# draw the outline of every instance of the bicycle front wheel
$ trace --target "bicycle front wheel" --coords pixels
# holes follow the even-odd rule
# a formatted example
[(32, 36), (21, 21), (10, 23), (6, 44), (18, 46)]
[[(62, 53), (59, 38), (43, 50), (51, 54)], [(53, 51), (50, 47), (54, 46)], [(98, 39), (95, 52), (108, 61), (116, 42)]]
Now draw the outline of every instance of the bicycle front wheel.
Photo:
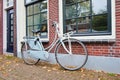
[(21, 54), (23, 59), (26, 64), (33, 65), (38, 63), (40, 59), (38, 59), (30, 55), (30, 48), (28, 44), (27, 43), (23, 43), (21, 49)]
[(58, 44), (55, 51), (55, 56), (58, 63), (62, 68), (69, 70), (77, 70), (81, 68), (86, 64), (88, 57), (87, 49), (86, 48), (82, 42), (76, 39), (70, 38), (69, 40), (67, 39), (63, 40), (63, 43), (59, 42), (61, 43), (58, 43)]

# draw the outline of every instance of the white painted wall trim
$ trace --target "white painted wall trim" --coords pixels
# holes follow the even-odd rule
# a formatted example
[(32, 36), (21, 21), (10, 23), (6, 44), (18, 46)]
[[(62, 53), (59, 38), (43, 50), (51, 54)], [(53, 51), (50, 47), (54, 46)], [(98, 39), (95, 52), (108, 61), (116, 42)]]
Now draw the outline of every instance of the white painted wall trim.
[(4, 42), (3, 47), (3, 53), (6, 53), (7, 47), (7, 17), (6, 4), (6, 0), (3, 0), (3, 44)]
[[(110, 35), (96, 36), (86, 36), (74, 37), (76, 38), (84, 41), (85, 40), (111, 40), (109, 39), (114, 40), (116, 39), (116, 25), (115, 18), (116, 20), (115, 13), (115, 0), (111, 0), (112, 10), (111, 8), (112, 17), (111, 15), (112, 19), (111, 17), (112, 21), (112, 24), (111, 22), (112, 26), (112, 34)], [(59, 0), (59, 24), (61, 31), (62, 34), (63, 32), (63, 0)]]
[[(21, 41), (23, 41), (23, 37), (26, 36), (26, 8), (24, 4), (24, 0), (17, 0), (16, 5), (17, 5), (17, 8), (16, 8), (17, 23), (16, 24), (18, 25), (16, 27), (17, 27), (17, 55), (18, 55), (18, 57), (21, 57)], [(48, 38), (41, 39), (41, 41), (48, 42), (49, 41), (49, 24), (48, 24)], [(48, 13), (47, 16), (49, 20), (49, 0), (48, 0), (47, 7), (48, 7)], [(49, 23), (49, 22), (48, 22)]]
[[(120, 74), (120, 58), (112, 57), (97, 56), (88, 56), (88, 58), (87, 62), (84, 66), (84, 68), (91, 70), (102, 71), (106, 72), (107, 73), (115, 73)], [(56, 61), (55, 54), (54, 53), (50, 53), (50, 56), (48, 61), (53, 64), (54, 64), (58, 63)]]
[(23, 38), (26, 34), (26, 15), (25, 11), (24, 0), (17, 0), (16, 3), (16, 15), (17, 19), (16, 20), (17, 34), (17, 54), (18, 52), (17, 56), (21, 56), (21, 52), (20, 54), (21, 50), (20, 52), (21, 48), (21, 41), (23, 41)]

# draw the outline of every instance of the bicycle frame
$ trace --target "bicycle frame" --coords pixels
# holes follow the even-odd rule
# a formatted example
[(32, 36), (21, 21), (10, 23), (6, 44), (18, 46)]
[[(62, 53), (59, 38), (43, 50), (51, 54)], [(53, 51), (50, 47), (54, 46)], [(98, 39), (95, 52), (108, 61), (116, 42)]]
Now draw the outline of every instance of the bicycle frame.
[[(38, 34), (36, 37), (31, 37), (31, 39), (29, 39), (34, 41), (29, 42), (31, 41), (26, 41), (30, 38), (29, 37), (27, 38), (27, 37), (23, 39), (27, 39), (25, 40), (25, 45), (27, 45), (27, 43), (28, 43), (30, 47), (36, 46), (34, 47), (36, 48), (32, 48), (31, 47), (29, 51), (31, 55), (38, 58), (43, 58), (41, 59), (46, 60), (49, 56), (50, 51), (52, 50), (54, 46), (55, 46), (59, 43), (61, 43), (63, 47), (66, 51), (67, 53), (72, 54), (71, 47), (71, 43), (69, 39), (70, 39), (70, 34), (72, 33), (67, 33), (62, 35), (59, 30), (58, 23), (56, 22), (54, 22), (54, 24), (56, 31), (55, 37), (52, 43), (46, 48), (45, 49), (40, 38)], [(68, 47), (69, 45), (69, 50), (68, 50), (63, 42), (63, 40), (66, 40), (64, 39), (68, 39), (68, 45), (69, 43)]]
[[(28, 37), (24, 38), (26, 39), (22, 44), (21, 50), (22, 54), (22, 57), (25, 63), (30, 64), (36, 64), (40, 61), (39, 60), (45, 61), (49, 61), (47, 62), (51, 61), (52, 56), (50, 56), (50, 54), (54, 47), (55, 47), (54, 52), (55, 54), (55, 58), (58, 64), (65, 69), (70, 70), (76, 70), (82, 68), (85, 64), (88, 58), (88, 55), (87, 50), (83, 43), (77, 39), (73, 38), (70, 37), (71, 34), (73, 34), (73, 32), (69, 32), (64, 34), (61, 34), (59, 29), (57, 21), (56, 23), (55, 21), (53, 25), (55, 28), (55, 37), (50, 45), (46, 48), (45, 49), (42, 43), (41, 39), (38, 33), (42, 32), (39, 30), (33, 30), (33, 33), (37, 34), (36, 35), (36, 37)], [(76, 49), (80, 51), (78, 51), (74, 50)]]
[[(55, 25), (55, 29), (56, 29), (56, 34), (55, 34), (55, 37), (52, 43), (47, 48), (44, 48), (42, 42), (39, 36), (37, 36), (37, 38), (36, 38), (37, 41), (37, 38), (39, 38), (40, 45), (42, 46), (43, 50), (50, 52), (56, 44), (60, 42), (64, 48), (69, 54), (72, 54), (72, 51), (71, 51), (71, 43), (69, 39), (70, 38), (70, 34), (72, 34), (72, 32), (64, 34), (62, 35), (59, 30), (58, 23), (57, 22), (54, 22)], [(69, 50), (66, 48), (65, 44), (63, 42), (64, 39), (68, 39), (69, 45), (68, 45), (69, 46)], [(63, 36), (65, 36), (64, 38)], [(58, 36), (58, 39), (57, 36)], [(69, 51), (70, 50), (70, 51)]]

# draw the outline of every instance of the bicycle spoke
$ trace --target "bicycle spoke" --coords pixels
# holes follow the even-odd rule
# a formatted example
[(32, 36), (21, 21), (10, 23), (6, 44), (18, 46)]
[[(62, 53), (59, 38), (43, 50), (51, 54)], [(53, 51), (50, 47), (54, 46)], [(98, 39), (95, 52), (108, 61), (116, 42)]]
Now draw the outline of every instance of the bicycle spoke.
[[(57, 46), (55, 54), (58, 64), (65, 69), (70, 70), (76, 70), (82, 67), (83, 67), (87, 60), (87, 55), (88, 57), (87, 52), (87, 50), (86, 49), (82, 43), (75, 39), (71, 39), (71, 37), (69, 42), (68, 39), (64, 40), (63, 42), (65, 47), (67, 48), (65, 49), (64, 49), (63, 44), (59, 43), (59, 45)], [(69, 50), (70, 53), (68, 53), (68, 51), (65, 50), (67, 49), (68, 50)]]

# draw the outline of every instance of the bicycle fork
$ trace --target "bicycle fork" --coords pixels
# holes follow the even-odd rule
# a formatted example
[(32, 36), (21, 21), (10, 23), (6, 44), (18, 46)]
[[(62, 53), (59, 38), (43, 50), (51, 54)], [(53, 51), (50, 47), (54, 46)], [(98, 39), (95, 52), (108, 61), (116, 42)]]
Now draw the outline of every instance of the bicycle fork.
[(68, 46), (68, 50), (65, 45), (66, 44), (64, 44), (62, 39), (59, 41), (61, 42), (63, 47), (67, 52), (68, 53), (71, 55), (72, 55), (72, 48), (70, 39), (70, 35), (68, 34), (67, 34)]

